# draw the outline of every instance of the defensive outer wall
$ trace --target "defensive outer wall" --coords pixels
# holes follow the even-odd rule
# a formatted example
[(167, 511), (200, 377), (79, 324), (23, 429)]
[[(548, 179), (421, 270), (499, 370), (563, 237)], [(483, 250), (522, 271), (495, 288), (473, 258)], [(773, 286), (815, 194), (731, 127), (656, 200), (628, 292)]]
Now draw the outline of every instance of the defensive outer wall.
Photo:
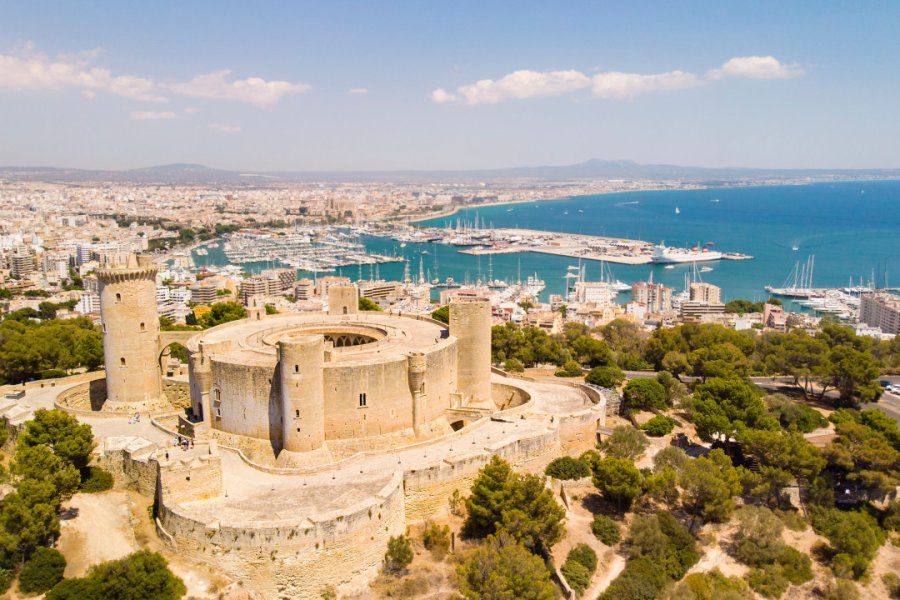
[[(365, 452), (330, 464), (304, 468), (275, 468), (252, 464), (239, 450), (217, 448), (216, 442), (198, 441), (190, 451), (171, 449), (166, 461), (164, 450), (136, 439), (108, 440), (101, 454), (101, 463), (112, 469), (118, 481), (141, 491), (156, 490), (158, 505), (157, 524), (160, 537), (179, 553), (214, 565), (233, 577), (246, 580), (266, 598), (317, 598), (324, 585), (334, 585), (342, 594), (362, 589), (378, 573), (389, 536), (404, 533), (406, 526), (447, 512), (447, 500), (455, 489), (466, 493), (479, 470), (496, 454), (519, 469), (538, 472), (556, 456), (581, 452), (595, 446), (597, 425), (604, 423), (605, 404), (582, 401), (582, 408), (566, 413), (547, 411), (547, 404), (560, 404), (554, 399), (536, 400), (551, 386), (495, 377), (495, 389), (517, 389), (529, 399), (518, 407), (482, 418), (467, 427), (439, 439), (387, 451)], [(581, 391), (568, 387), (563, 404), (576, 404)]]
[[(334, 585), (341, 594), (361, 590), (379, 571), (389, 536), (402, 534), (408, 525), (447, 511), (447, 498), (456, 490), (466, 493), (479, 470), (496, 454), (522, 470), (539, 471), (554, 457), (593, 448), (598, 426), (605, 425), (605, 398), (592, 389), (507, 378), (490, 370), (490, 305), (477, 302), (451, 305), (450, 328), (431, 319), (356, 312), (352, 292), (337, 293), (328, 314), (267, 316), (257, 309), (246, 319), (180, 338), (190, 352), (190, 408), (183, 417), (153, 413), (159, 437), (110, 436), (101, 440), (97, 461), (111, 470), (120, 484), (156, 496), (156, 523), (160, 537), (179, 553), (209, 563), (235, 579), (245, 580), (265, 598), (318, 598), (324, 585)], [(106, 335), (123, 342), (111, 345), (105, 402), (97, 406), (103, 387), (90, 381), (71, 389), (56, 403), (80, 416), (99, 409), (108, 424), (120, 418), (124, 435), (130, 431), (122, 409), (154, 411), (164, 397), (162, 383), (138, 380), (138, 392), (118, 389), (112, 379), (158, 356), (168, 341), (147, 325), (152, 315), (140, 313), (149, 340), (128, 345), (110, 325), (133, 327), (127, 307), (116, 305), (118, 292), (123, 302), (138, 302), (138, 289), (115, 288), (121, 272), (107, 276), (114, 319), (106, 324)], [(188, 451), (171, 446), (169, 440), (181, 433), (195, 441)], [(138, 269), (141, 283), (150, 267), (141, 262), (119, 265), (118, 271)], [(161, 375), (157, 365), (148, 373)]]

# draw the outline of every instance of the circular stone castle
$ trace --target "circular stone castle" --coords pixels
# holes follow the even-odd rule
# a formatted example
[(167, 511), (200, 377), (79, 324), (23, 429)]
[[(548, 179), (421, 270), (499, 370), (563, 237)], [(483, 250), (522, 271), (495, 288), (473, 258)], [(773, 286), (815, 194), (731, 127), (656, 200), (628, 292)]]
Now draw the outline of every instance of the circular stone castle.
[[(155, 303), (155, 268), (148, 258), (131, 256), (99, 269), (106, 367), (105, 394), (95, 402), (96, 382), (72, 384), (58, 394), (57, 405), (86, 418), (87, 404), (104, 417), (105, 429), (122, 433), (101, 439), (98, 462), (113, 472), (119, 484), (156, 496), (156, 527), (161, 538), (180, 554), (203, 561), (268, 598), (318, 598), (324, 585), (346, 594), (363, 588), (379, 571), (389, 536), (403, 533), (409, 525), (447, 512), (447, 498), (455, 491), (466, 493), (481, 467), (497, 454), (519, 469), (538, 470), (562, 453), (577, 453), (595, 446), (598, 425), (605, 424), (606, 399), (602, 393), (584, 386), (541, 383), (492, 372), (490, 363), (491, 307), (487, 299), (463, 299), (450, 303), (450, 326), (423, 316), (359, 311), (356, 286), (331, 286), (327, 312), (266, 315), (264, 306), (251, 303), (247, 318), (198, 332), (160, 332)], [(173, 341), (185, 345), (189, 359), (187, 381), (163, 377), (159, 357)], [(135, 412), (149, 414), (153, 427), (144, 427), (139, 438), (128, 418)], [(182, 409), (175, 409), (166, 396), (179, 386)], [(180, 450), (171, 446), (176, 434), (193, 442)]]
[(225, 324), (200, 333), (189, 340), (191, 395), (190, 421), (194, 422), (194, 432), (208, 433), (224, 444), (239, 448), (259, 462), (282, 466), (306, 466), (324, 463), (365, 450), (373, 450), (435, 438), (461, 428), (467, 419), (454, 417), (447, 411), (467, 407), (495, 408), (491, 395), (490, 346), (491, 304), (485, 299), (466, 300), (451, 305), (451, 329), (430, 319), (373, 312), (358, 313), (356, 286), (332, 286), (329, 291), (329, 312), (264, 316), (264, 311), (251, 308), (249, 319)]

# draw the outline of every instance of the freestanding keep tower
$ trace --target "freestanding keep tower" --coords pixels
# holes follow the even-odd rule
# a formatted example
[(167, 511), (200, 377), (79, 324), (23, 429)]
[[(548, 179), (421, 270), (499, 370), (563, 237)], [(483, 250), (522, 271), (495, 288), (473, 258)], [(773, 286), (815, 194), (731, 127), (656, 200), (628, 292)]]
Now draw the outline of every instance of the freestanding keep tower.
[(147, 411), (159, 407), (163, 397), (158, 361), (159, 321), (155, 298), (157, 268), (150, 257), (128, 254), (109, 257), (101, 268), (95, 272), (99, 282), (100, 306), (106, 374), (107, 400), (102, 410), (130, 412)]
[(451, 300), (450, 306), (449, 325), (450, 335), (456, 337), (458, 341), (457, 375), (458, 390), (463, 396), (465, 402), (475, 406), (491, 404), (491, 319), (492, 315), (491, 304), (488, 298), (476, 298), (458, 298)]

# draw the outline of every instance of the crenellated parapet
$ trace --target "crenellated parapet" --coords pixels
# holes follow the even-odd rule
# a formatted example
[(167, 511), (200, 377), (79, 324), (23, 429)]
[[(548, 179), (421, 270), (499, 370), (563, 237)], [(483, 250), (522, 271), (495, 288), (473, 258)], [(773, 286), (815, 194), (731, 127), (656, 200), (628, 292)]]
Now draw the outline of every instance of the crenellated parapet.
[(134, 268), (100, 268), (94, 271), (94, 274), (101, 283), (120, 283), (124, 282), (149, 279), (155, 281), (158, 269), (155, 265), (153, 266)]

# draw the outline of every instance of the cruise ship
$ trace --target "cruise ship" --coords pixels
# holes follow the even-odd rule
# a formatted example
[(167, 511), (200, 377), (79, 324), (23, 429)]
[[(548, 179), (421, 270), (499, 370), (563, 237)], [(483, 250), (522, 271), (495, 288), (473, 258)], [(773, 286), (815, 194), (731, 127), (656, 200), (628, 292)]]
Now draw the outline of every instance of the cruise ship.
[(724, 257), (722, 253), (708, 248), (712, 245), (711, 241), (702, 247), (696, 246), (690, 249), (684, 248), (667, 247), (664, 241), (654, 246), (651, 256), (651, 262), (659, 264), (684, 263), (718, 260)]

